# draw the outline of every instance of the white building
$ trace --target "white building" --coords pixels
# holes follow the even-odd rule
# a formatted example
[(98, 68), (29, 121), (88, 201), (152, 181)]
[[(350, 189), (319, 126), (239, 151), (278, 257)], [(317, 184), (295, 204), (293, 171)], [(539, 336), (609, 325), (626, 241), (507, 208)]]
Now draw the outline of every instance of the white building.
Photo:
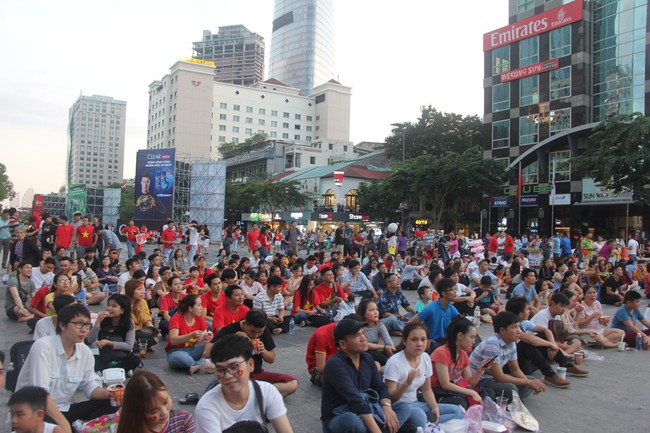
[(123, 169), (125, 138), (126, 102), (113, 99), (112, 97), (96, 95), (88, 96), (81, 95), (69, 109), (67, 171), (66, 182), (68, 186), (74, 184), (84, 184), (95, 187), (109, 185), (114, 182), (120, 182), (123, 177)]

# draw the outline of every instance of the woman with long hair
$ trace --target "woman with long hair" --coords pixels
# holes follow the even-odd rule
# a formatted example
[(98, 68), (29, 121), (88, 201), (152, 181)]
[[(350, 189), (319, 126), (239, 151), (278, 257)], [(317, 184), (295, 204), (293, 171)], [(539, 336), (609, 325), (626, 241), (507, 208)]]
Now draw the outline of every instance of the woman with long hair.
[(115, 294), (108, 299), (106, 310), (100, 312), (92, 328), (87, 337), (87, 341), (91, 346), (95, 342), (100, 351), (99, 355), (95, 355), (95, 371), (102, 371), (107, 368), (119, 367), (127, 371), (137, 368), (140, 364), (140, 359), (132, 352), (135, 342), (135, 326), (131, 316), (131, 303), (127, 295)]
[(207, 330), (207, 326), (203, 316), (202, 299), (196, 295), (188, 295), (179, 302), (179, 312), (172, 317), (169, 324), (169, 334), (167, 344), (165, 350), (167, 353), (167, 362), (170, 367), (176, 369), (186, 369), (191, 376), (200, 369), (202, 357), (204, 349), (203, 340)]
[[(384, 380), (392, 401), (408, 404), (411, 410), (411, 415), (406, 423), (411, 424), (414, 429), (418, 427), (426, 428), (428, 420), (438, 423), (444, 423), (453, 419), (463, 418), (464, 412), (459, 406), (447, 404), (438, 404), (431, 387), (432, 365), (431, 361), (425, 350), (428, 346), (427, 327), (421, 323), (409, 322), (402, 331), (403, 338), (400, 346), (404, 349), (389, 358), (384, 369)], [(423, 402), (418, 401), (417, 392), (421, 387)]]
[(177, 274), (178, 276), (182, 276), (186, 275), (186, 263), (182, 249), (178, 248), (174, 252), (170, 265), (173, 272)]
[(470, 320), (458, 316), (448, 327), (446, 331), (446, 344), (439, 347), (430, 355), (434, 367), (431, 382), (432, 388), (438, 401), (462, 406), (467, 409), (469, 405), (468, 397), (480, 403), (482, 399), (475, 389), (482, 375), (485, 371), (485, 366), (481, 367), (473, 374), (470, 369), (469, 357), (467, 351), (472, 349), (477, 333), (476, 328)]
[(250, 259), (247, 257), (242, 257), (239, 262), (238, 266), (235, 269), (237, 276), (238, 281), (243, 279), (243, 275), (249, 270), (250, 266)]
[(577, 313), (575, 318), (577, 326), (581, 329), (589, 330), (596, 333), (595, 341), (600, 347), (607, 348), (617, 347), (618, 343), (624, 336), (624, 331), (613, 328), (608, 328), (609, 318), (603, 315), (603, 311), (601, 303), (597, 299), (598, 295), (595, 287), (588, 285), (584, 287), (584, 299), (582, 302), (583, 310)]
[(124, 391), (123, 401), (117, 433), (196, 433), (195, 423), (192, 414), (188, 411), (177, 411), (172, 409), (172, 399), (165, 385), (154, 373), (142, 370), (135, 373), (128, 382)]
[(153, 347), (158, 341), (158, 330), (154, 328), (152, 319), (149, 308), (145, 299), (145, 291), (144, 287), (139, 281), (132, 279), (125, 282), (125, 295), (129, 298), (131, 305), (131, 317), (134, 324), (135, 336), (136, 340), (143, 342), (147, 342), (149, 351), (154, 351)]
[(117, 291), (117, 285), (118, 277), (116, 272), (113, 266), (111, 266), (111, 258), (107, 255), (102, 258), (100, 265), (96, 272), (99, 281), (102, 286), (108, 285), (111, 293)]
[(318, 295), (314, 290), (316, 283), (316, 277), (312, 274), (303, 277), (293, 299), (293, 307), (291, 313), (294, 318), (295, 322), (301, 326), (309, 325), (317, 327), (322, 326), (330, 322), (327, 318), (326, 311), (320, 305), (320, 299)]
[(378, 308), (376, 302), (371, 299), (363, 299), (357, 308), (357, 313), (367, 325), (363, 328), (366, 338), (368, 346), (368, 353), (382, 366), (386, 364), (388, 358), (392, 356), (396, 349), (385, 325), (381, 321)]

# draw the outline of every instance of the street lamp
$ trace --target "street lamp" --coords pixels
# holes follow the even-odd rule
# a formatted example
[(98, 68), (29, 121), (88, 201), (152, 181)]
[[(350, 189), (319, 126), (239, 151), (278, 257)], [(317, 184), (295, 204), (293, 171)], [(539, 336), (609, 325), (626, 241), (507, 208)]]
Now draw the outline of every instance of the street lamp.
[(402, 142), (402, 160), (404, 163), (405, 159), (405, 141), (404, 132), (406, 125), (405, 123), (394, 123), (390, 125), (392, 126), (401, 128)]

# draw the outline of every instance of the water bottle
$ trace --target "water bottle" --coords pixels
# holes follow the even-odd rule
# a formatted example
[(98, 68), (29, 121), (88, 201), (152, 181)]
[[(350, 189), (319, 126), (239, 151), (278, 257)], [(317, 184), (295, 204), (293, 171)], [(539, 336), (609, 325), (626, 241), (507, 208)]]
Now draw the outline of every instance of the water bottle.
[(476, 327), (479, 327), (481, 323), (481, 316), (480, 307), (478, 306), (476, 306), (474, 310), (474, 323)]
[(104, 284), (103, 288), (102, 290), (104, 294), (108, 297), (110, 294), (110, 289), (108, 284)]
[(643, 347), (643, 338), (642, 333), (638, 333), (636, 337), (636, 342), (635, 349), (637, 352), (642, 351)]
[(289, 334), (292, 335), (294, 334), (295, 330), (295, 322), (293, 316), (290, 320), (289, 325)]

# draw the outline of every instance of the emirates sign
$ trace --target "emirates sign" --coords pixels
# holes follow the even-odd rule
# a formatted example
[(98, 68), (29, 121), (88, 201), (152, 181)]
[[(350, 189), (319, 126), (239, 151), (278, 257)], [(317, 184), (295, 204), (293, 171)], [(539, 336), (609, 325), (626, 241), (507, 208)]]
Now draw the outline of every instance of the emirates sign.
[(562, 27), (579, 21), (583, 19), (583, 0), (576, 0), (567, 4), (550, 10), (541, 14), (517, 22), (485, 34), (483, 37), (483, 51), (489, 51), (499, 47)]

